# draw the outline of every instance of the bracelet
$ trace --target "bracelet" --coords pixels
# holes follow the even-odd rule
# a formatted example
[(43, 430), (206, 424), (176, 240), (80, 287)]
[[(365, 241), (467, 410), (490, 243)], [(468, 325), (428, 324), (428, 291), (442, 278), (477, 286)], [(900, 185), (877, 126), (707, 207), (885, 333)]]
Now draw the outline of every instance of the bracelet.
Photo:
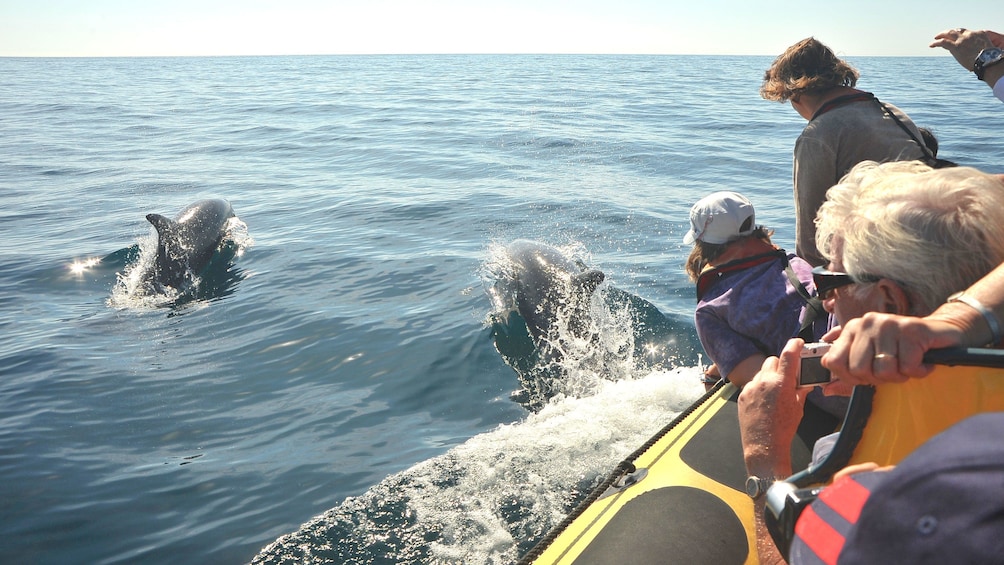
[(1001, 324), (997, 316), (989, 309), (976, 299), (964, 292), (958, 292), (948, 297), (947, 302), (960, 302), (978, 311), (986, 322), (990, 330), (992, 338), (991, 345), (998, 345), (1002, 342)]

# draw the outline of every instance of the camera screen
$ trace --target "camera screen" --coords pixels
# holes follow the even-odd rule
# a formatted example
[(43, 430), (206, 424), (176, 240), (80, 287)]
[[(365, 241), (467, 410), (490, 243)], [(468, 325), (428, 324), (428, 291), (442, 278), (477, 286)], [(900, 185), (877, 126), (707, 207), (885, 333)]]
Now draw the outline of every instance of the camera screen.
[(799, 386), (812, 386), (829, 383), (831, 379), (830, 371), (821, 366), (821, 357), (806, 357), (801, 359), (801, 367), (799, 379)]

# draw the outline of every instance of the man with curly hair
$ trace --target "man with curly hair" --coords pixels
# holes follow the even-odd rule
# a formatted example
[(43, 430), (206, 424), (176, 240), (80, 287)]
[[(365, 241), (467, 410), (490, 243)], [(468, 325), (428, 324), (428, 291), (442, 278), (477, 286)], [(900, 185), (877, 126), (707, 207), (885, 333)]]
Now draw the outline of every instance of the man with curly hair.
[(793, 173), (796, 220), (796, 254), (815, 266), (826, 263), (816, 247), (814, 219), (826, 196), (826, 191), (835, 184), (857, 163), (868, 160), (879, 162), (922, 159), (932, 155), (921, 143), (922, 133), (907, 115), (893, 105), (880, 103), (873, 94), (855, 88), (859, 75), (858, 71), (839, 58), (823, 43), (811, 37), (794, 44), (777, 58), (766, 72), (760, 91), (763, 98), (780, 102), (790, 101), (793, 108), (809, 122), (795, 144)]

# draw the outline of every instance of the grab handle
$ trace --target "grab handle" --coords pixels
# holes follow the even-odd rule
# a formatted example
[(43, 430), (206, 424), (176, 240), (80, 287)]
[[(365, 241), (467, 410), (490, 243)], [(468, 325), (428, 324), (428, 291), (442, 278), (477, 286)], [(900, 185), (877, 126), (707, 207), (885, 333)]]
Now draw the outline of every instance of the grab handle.
[(927, 351), (923, 357), (924, 363), (952, 366), (962, 365), (995, 368), (1004, 368), (1004, 349), (978, 348), (958, 348), (935, 349)]

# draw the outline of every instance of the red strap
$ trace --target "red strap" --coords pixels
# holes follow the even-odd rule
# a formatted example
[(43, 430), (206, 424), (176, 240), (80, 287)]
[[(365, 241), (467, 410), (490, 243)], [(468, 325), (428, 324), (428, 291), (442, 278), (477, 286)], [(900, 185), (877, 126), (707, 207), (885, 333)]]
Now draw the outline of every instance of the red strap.
[(701, 273), (696, 283), (697, 289), (697, 296), (699, 300), (709, 288), (721, 278), (729, 274), (750, 268), (779, 258), (786, 257), (786, 252), (782, 249), (777, 249), (770, 252), (740, 259), (732, 261), (713, 269)]
[(872, 93), (864, 92), (857, 92), (859, 93), (844, 95), (833, 99), (821, 105), (810, 119), (811, 121), (818, 117), (835, 108), (851, 103), (870, 100), (875, 98)]
[(827, 565), (835, 565), (844, 544), (845, 538), (829, 524), (817, 515), (811, 505), (803, 510), (796, 523), (795, 534), (815, 555)]
[(858, 520), (864, 505), (868, 498), (870, 491), (853, 479), (853, 474), (843, 477), (828, 488), (824, 489), (819, 495), (819, 499), (850, 523), (855, 524)]
[[(818, 558), (828, 565), (835, 565), (845, 542), (845, 536), (815, 510), (812, 505), (802, 512), (795, 526), (795, 534)], [(823, 490), (814, 504), (823, 504), (833, 512), (853, 526), (858, 520), (870, 493), (868, 489), (856, 481), (852, 474), (842, 478)]]

